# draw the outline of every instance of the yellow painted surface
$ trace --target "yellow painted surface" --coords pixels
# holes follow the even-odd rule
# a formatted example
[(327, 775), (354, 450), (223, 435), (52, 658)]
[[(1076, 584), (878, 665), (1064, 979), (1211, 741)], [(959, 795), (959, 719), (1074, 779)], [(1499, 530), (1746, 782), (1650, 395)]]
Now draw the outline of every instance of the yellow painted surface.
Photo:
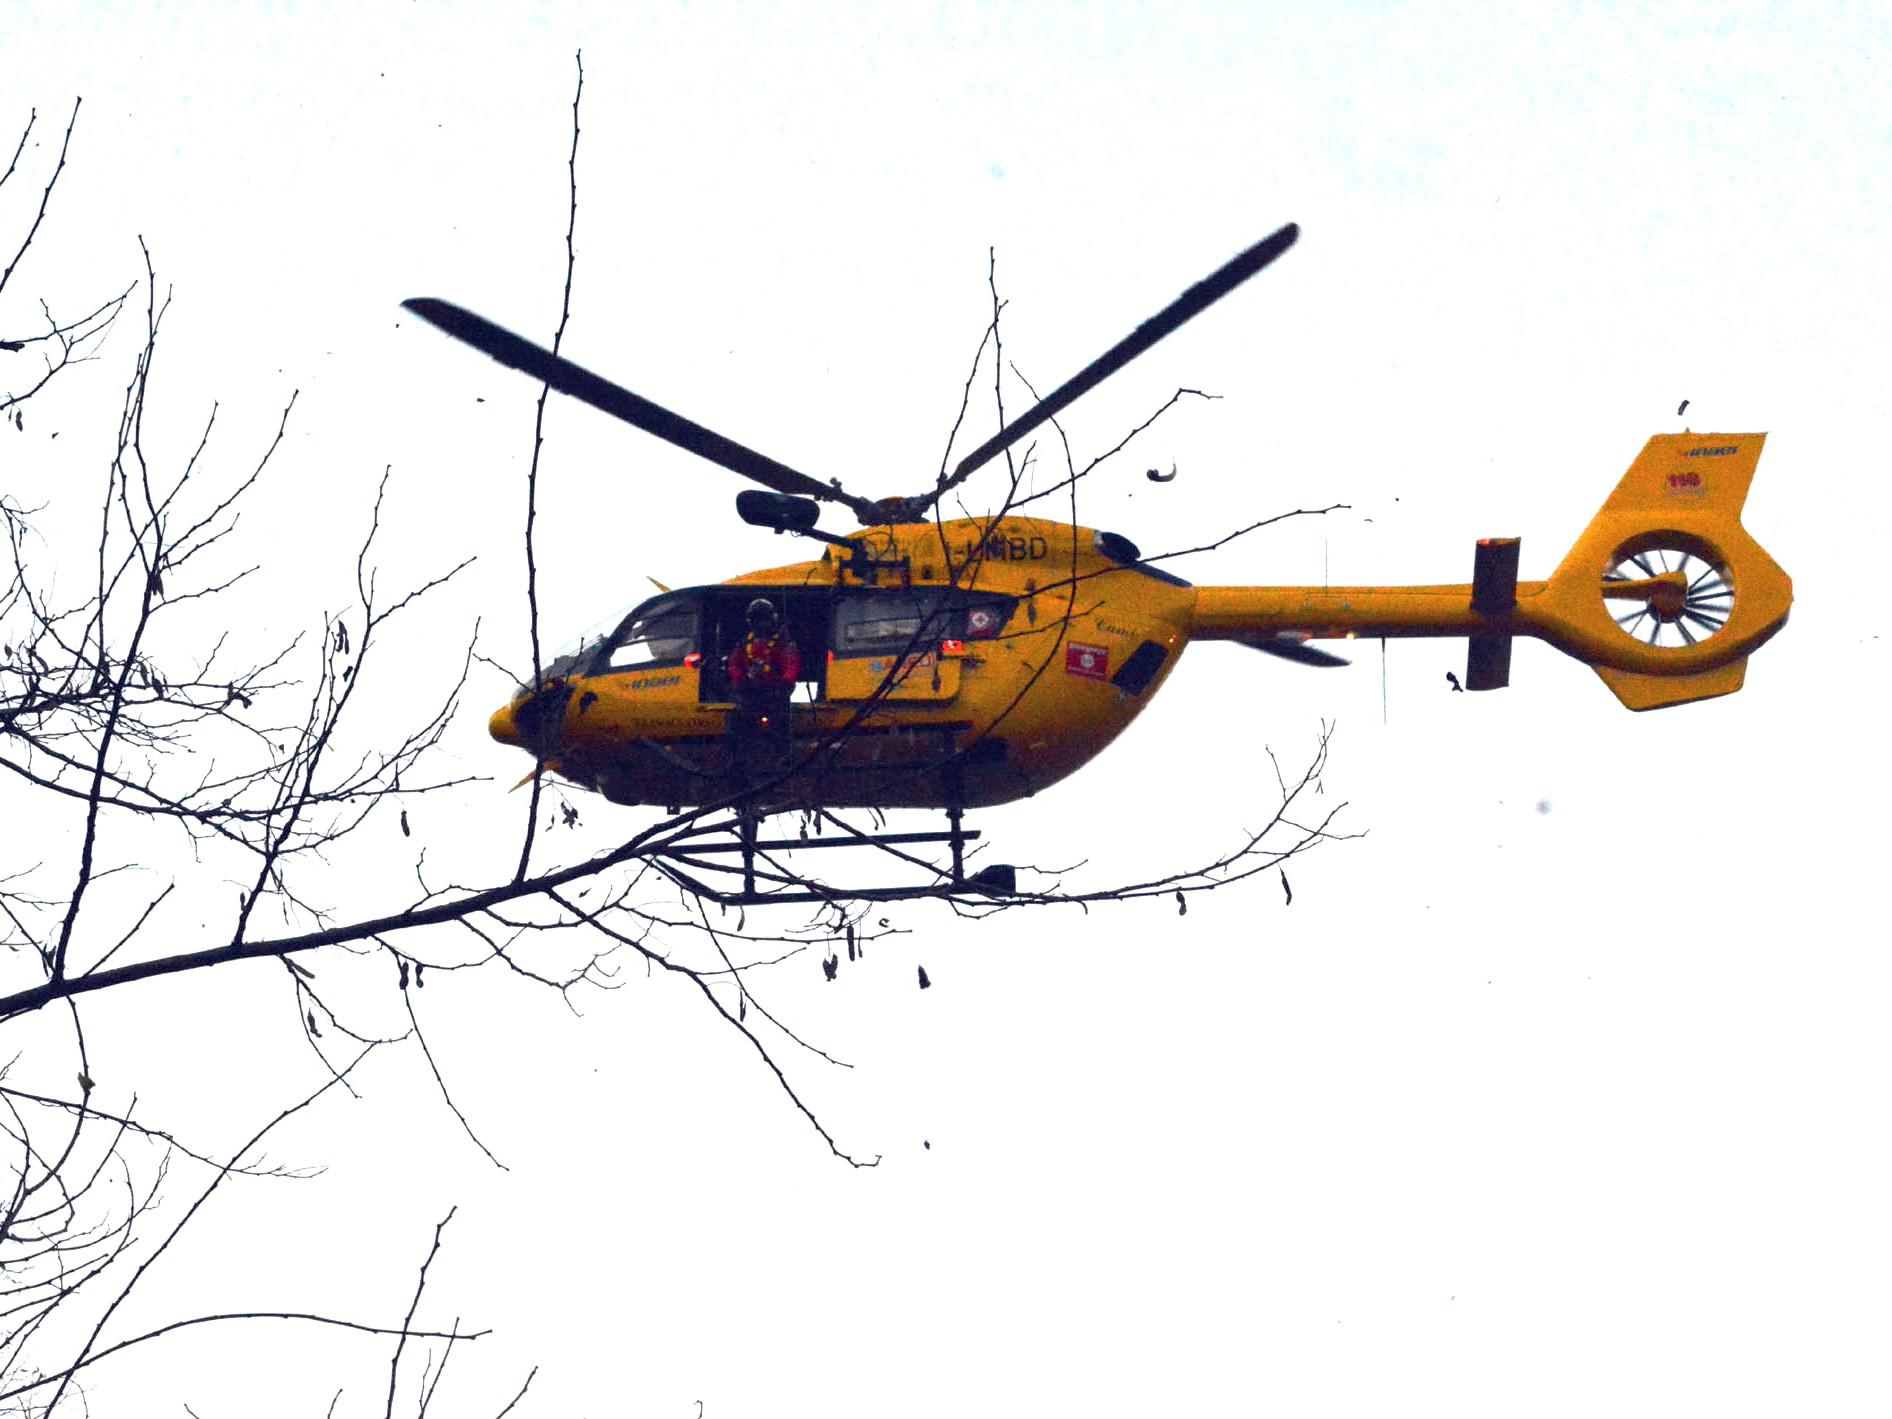
[(955, 699), (960, 690), (963, 660), (944, 656), (936, 648), (907, 656), (855, 656), (833, 659), (828, 668), (826, 695), (830, 701), (861, 701), (876, 698), (901, 702), (935, 702)]
[[(1626, 706), (1640, 710), (1738, 690), (1748, 655), (1784, 624), (1793, 598), (1790, 579), (1741, 526), (1740, 513), (1765, 435), (1654, 436), (1549, 578), (1517, 584), (1515, 605), (1494, 613), (1473, 610), (1470, 583), (1395, 587), (1191, 587), (1174, 585), (1113, 560), (1104, 533), (1039, 519), (1011, 518), (881, 527), (854, 533), (883, 565), (874, 573), (882, 587), (978, 590), (1017, 598), (1011, 620), (992, 638), (911, 646), (906, 653), (835, 658), (828, 664), (825, 700), (792, 710), (794, 765), (773, 794), (778, 805), (937, 806), (1002, 802), (1046, 788), (1090, 760), (1130, 723), (1162, 685), (1191, 639), (1536, 636), (1595, 667)], [(713, 801), (731, 792), (725, 732), (729, 707), (702, 703), (699, 669), (671, 666), (573, 677), (554, 749), (559, 773), (620, 800), (666, 804)], [(1679, 548), (1717, 568), (1734, 590), (1724, 625), (1691, 645), (1646, 645), (1615, 620), (1643, 603), (1671, 614), (1688, 588), (1678, 573), (1660, 569), (1605, 584), (1604, 574), (1627, 555), (1655, 547)], [(795, 588), (861, 586), (841, 551), (814, 560), (734, 577), (726, 585)], [(1112, 681), (1145, 642), (1162, 649), (1163, 662), (1140, 692)], [(494, 737), (521, 743), (513, 717), (528, 696), (494, 715)]]

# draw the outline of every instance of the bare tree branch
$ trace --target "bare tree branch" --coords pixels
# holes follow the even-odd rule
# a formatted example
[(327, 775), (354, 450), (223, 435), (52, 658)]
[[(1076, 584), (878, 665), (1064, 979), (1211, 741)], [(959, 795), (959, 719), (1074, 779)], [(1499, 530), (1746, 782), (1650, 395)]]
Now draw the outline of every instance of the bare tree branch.
[[(543, 442), (544, 413), (552, 386), (542, 384), (535, 409), (532, 452), (527, 475), (527, 504), (525, 530), (526, 590), (533, 685), (540, 684), (542, 674), (536, 563), (534, 538), (538, 473)], [(577, 77), (572, 106), (572, 141), (568, 164), (569, 194), (567, 231), (565, 235), (566, 261), (560, 315), (551, 348), (555, 356), (560, 350), (569, 319), (575, 268), (575, 228), (578, 200), (576, 163), (580, 133), (580, 106), (584, 80), (581, 49), (576, 56)], [(528, 872), (541, 795), (544, 764), (542, 757), (536, 763), (526, 815), (525, 832), (514, 880), (523, 880)]]
[[(0, 293), (4, 293), (5, 289), (33, 241), (45, 216), (53, 191), (64, 168), (72, 134), (82, 100), (76, 98), (62, 141), (56, 166), (43, 188), (38, 209), (16, 252), (0, 275)], [(36, 112), (29, 119), (26, 132), (22, 134), (20, 146), (23, 150), (27, 135), (31, 129)], [(6, 177), (11, 177), (19, 154), (17, 148), (14, 159), (9, 165)]]
[[(575, 1013), (598, 991), (635, 982), (621, 965), (641, 961), (647, 980), (682, 978), (744, 1044), (832, 1155), (858, 1168), (880, 1160), (845, 1148), (815, 1105), (809, 1075), (850, 1064), (801, 1026), (768, 973), (813, 953), (827, 973), (912, 933), (887, 902), (926, 895), (969, 920), (1016, 910), (1191, 895), (1248, 880), (1347, 834), (1321, 794), (1332, 727), (1324, 725), (1304, 766), (1274, 764), (1276, 803), (1201, 859), (1138, 868), (1138, 880), (1101, 882), (1089, 863), (1019, 864), (1020, 890), (994, 895), (920, 835), (888, 831), (885, 815), (804, 804), (799, 838), (761, 839), (758, 785), (730, 779), (688, 810), (623, 819), (611, 840), (577, 833), (579, 810), (538, 749), (517, 866), (468, 869), (415, 839), (411, 811), (472, 779), (435, 767), (466, 688), (495, 664), (478, 649), (478, 625), (443, 635), (437, 597), (471, 562), (413, 571), (388, 496), (394, 469), (383, 468), (339, 605), (312, 598), (295, 627), (255, 649), (238, 606), (260, 565), (244, 514), (287, 449), (293, 391), (261, 447), (228, 464), (229, 418), (214, 401), (175, 439), (155, 386), (171, 302), (142, 239), (143, 280), (75, 320), (52, 315), (0, 345), (11, 413), (72, 365), (95, 358), (103, 335), (141, 284), (145, 326), (126, 377), (95, 524), (51, 543), (69, 488), (0, 494), (8, 567), (0, 568), (0, 769), (47, 823), (43, 860), (0, 867), (0, 1025), (20, 1043), (0, 1082), (0, 1402), (30, 1400), (42, 1414), (74, 1397), (78, 1376), (102, 1359), (188, 1327), (240, 1319), (294, 1320), (394, 1338), (384, 1412), (393, 1419), (410, 1341), (440, 1341), (408, 1384), (425, 1419), (457, 1342), (486, 1331), (417, 1329), (415, 1320), (450, 1212), (440, 1221), (399, 1327), (301, 1310), (221, 1310), (107, 1341), (127, 1299), (229, 1177), (298, 1178), (255, 1152), (273, 1128), (353, 1078), (370, 1052), (401, 1058), (497, 1167), (421, 1024), (415, 993), (441, 977), (482, 970), (558, 996)], [(232, 1153), (134, 1121), (140, 1097), (124, 1079), (99, 1084), (79, 1010), (92, 994), (247, 960), (282, 961), (255, 979), (273, 1009), (289, 1009), (324, 1077)], [(1184, 386), (1099, 453), (1082, 459), (1053, 409), (1041, 444), (1011, 445), (974, 527), (986, 529), (1054, 492), (1066, 527), (1078, 529), (1080, 485), (1202, 391)], [(1004, 346), (995, 250), (988, 250), (988, 313), (928, 499), (950, 594), (975, 588), (989, 549), (948, 547), (943, 497), (972, 495), (951, 460), (990, 352), (990, 393), (1001, 430), (1016, 388), (1038, 397)], [(1109, 586), (1081, 569), (1074, 536), (1068, 564), (1048, 563), (1006, 636), (1030, 658), (1010, 701), (980, 732), (1010, 727), (1080, 618), (1104, 606)], [(927, 639), (924, 615), (878, 685), (760, 783), (777, 784), (887, 719), (902, 665)], [(537, 510), (548, 392), (540, 387), (524, 498), (525, 612), (533, 689), (563, 673), (542, 654)], [(461, 664), (422, 707), (395, 714), (375, 702), (406, 649), (444, 645)], [(583, 54), (575, 56), (563, 292), (551, 353), (561, 351), (573, 305)], [(59, 151), (0, 289), (40, 235), (77, 121), (76, 103)], [(160, 1182), (196, 1162), (213, 1170), (186, 1206), (160, 1211)], [(889, 772), (939, 773), (971, 750), (950, 737)], [(838, 860), (847, 868), (822, 876), (801, 866), (810, 834)], [(1276, 514), (1203, 544), (1205, 548), (1331, 506)], [(61, 1308), (78, 1339), (46, 1365)], [(34, 112), (0, 183), (19, 171)], [(521, 1404), (536, 1368), (500, 1414)]]
[(428, 1272), (439, 1251), (442, 1233), (457, 1211), (456, 1206), (436, 1225), (432, 1244), (421, 1266), (413, 1298), (399, 1333), (390, 1368), (386, 1419), (392, 1419), (398, 1383), (400, 1362), (408, 1339), (412, 1331), (412, 1324), (426, 1286)]

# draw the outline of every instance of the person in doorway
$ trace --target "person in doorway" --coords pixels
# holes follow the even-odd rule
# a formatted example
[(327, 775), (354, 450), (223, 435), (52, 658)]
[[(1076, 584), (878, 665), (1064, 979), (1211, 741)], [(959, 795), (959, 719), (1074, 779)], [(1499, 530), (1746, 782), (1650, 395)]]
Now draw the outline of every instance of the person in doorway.
[(761, 596), (752, 601), (746, 611), (747, 634), (730, 653), (726, 665), (729, 685), (736, 701), (734, 760), (751, 777), (764, 769), (780, 768), (790, 753), (790, 697), (800, 675), (801, 661), (799, 650), (772, 602)]

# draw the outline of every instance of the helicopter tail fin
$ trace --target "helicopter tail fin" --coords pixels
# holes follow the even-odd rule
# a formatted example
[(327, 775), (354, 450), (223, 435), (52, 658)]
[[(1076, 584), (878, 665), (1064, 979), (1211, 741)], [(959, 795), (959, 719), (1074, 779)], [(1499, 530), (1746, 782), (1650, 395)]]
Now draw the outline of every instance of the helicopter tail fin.
[(1749, 539), (1739, 520), (1767, 435), (1757, 434), (1673, 434), (1652, 436), (1565, 558), (1552, 580), (1605, 560), (1608, 554), (1639, 538), (1668, 528), (1711, 540), (1730, 552)]
[(1790, 579), (1742, 525), (1740, 516), (1765, 442), (1765, 434), (1685, 434), (1654, 435), (1560, 564), (1527, 613), (1539, 633), (1592, 666), (1625, 707), (1643, 711), (1732, 693), (1742, 688), (1747, 655), (1785, 624), (1793, 597)]

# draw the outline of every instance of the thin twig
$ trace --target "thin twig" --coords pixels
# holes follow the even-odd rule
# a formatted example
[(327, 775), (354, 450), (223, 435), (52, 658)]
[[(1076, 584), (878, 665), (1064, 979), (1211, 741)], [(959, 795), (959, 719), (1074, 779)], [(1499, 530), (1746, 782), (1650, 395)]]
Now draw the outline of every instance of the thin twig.
[(405, 1345), (412, 1331), (412, 1323), (426, 1285), (428, 1271), (440, 1248), (442, 1233), (457, 1211), (457, 1205), (437, 1224), (429, 1252), (421, 1267), (413, 1298), (400, 1330), (391, 1365), (386, 1415), (386, 1419), (392, 1419), (398, 1381), (399, 1366)]
[[(533, 689), (541, 687), (542, 671), (534, 534), (536, 521), (536, 491), (543, 440), (544, 416), (551, 388), (549, 382), (541, 387), (535, 410), (532, 453), (528, 469), (525, 538), (528, 612)], [(569, 319), (575, 271), (575, 228), (578, 200), (576, 164), (580, 133), (580, 105), (584, 80), (581, 49), (576, 55), (577, 78), (572, 107), (572, 141), (568, 164), (569, 189), (568, 224), (565, 236), (566, 262), (560, 316), (551, 347), (553, 355), (559, 354)], [(535, 734), (535, 772), (532, 776), (524, 838), (514, 880), (523, 880), (528, 872), (542, 791), (544, 760)]]

